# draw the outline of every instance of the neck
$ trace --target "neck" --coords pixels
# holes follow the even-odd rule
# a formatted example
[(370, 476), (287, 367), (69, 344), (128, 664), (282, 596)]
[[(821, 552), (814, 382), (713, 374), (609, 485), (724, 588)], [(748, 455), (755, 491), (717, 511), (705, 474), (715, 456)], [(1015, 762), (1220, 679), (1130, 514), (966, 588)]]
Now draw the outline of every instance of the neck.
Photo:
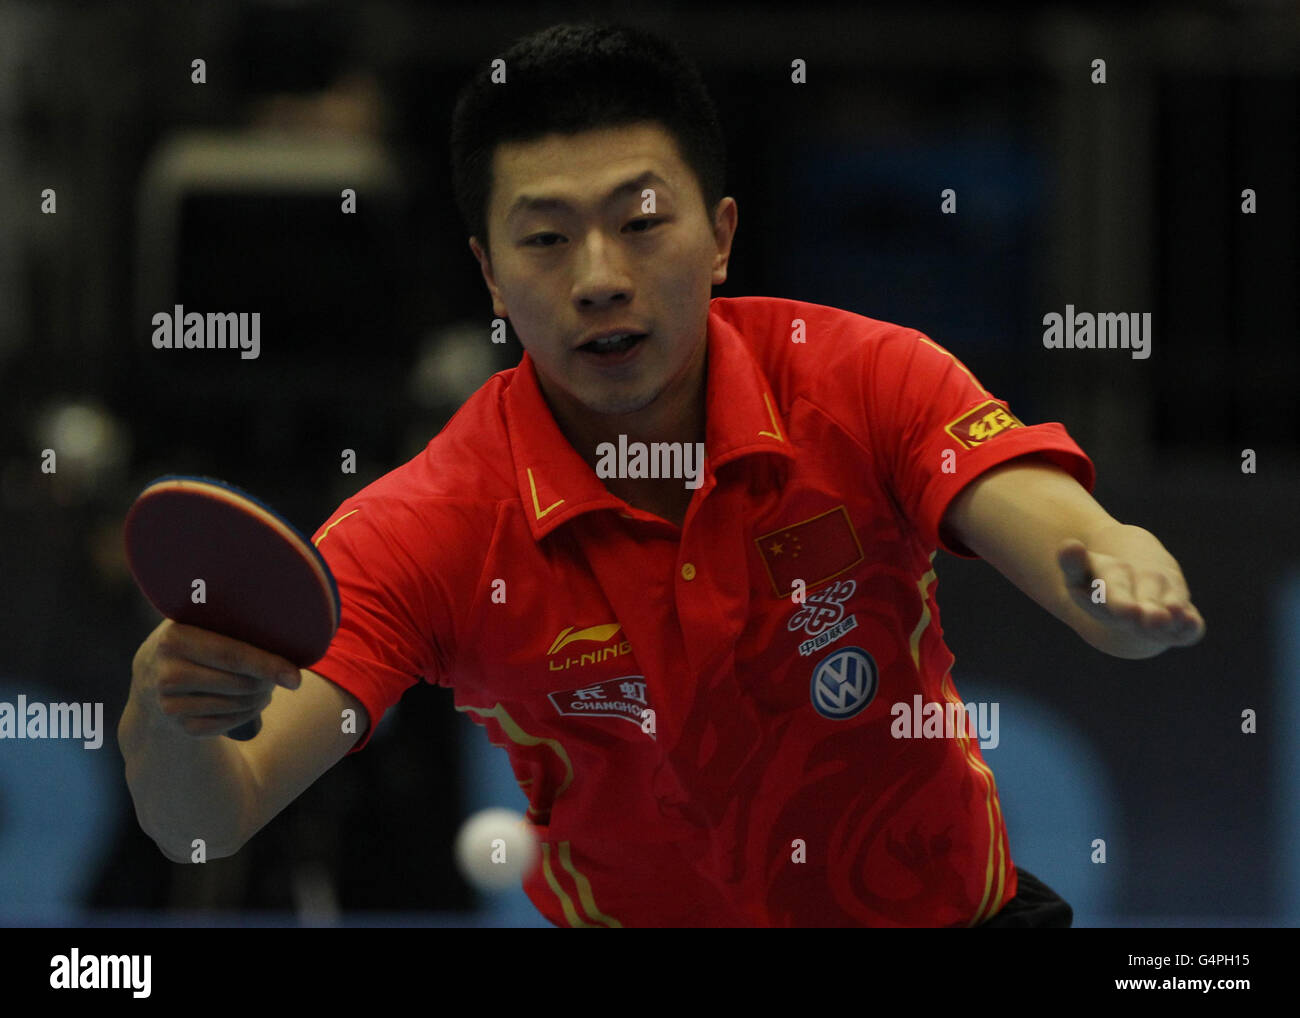
[[(629, 442), (656, 443), (704, 443), (706, 434), (707, 369), (707, 342), (702, 342), (686, 368), (648, 407), (630, 414), (596, 414), (549, 390), (544, 380), (538, 375), (542, 391), (563, 435), (594, 470), (598, 461), (597, 448), (607, 442), (617, 446), (619, 435), (626, 435)], [(606, 489), (632, 506), (654, 514), (681, 526), (693, 493), (679, 478), (609, 478), (603, 480)]]
[(598, 459), (596, 448), (604, 442), (617, 445), (619, 435), (626, 435), (629, 442), (671, 442), (692, 443), (705, 441), (707, 384), (706, 343), (702, 343), (685, 370), (651, 404), (640, 410), (626, 414), (598, 414), (576, 404), (561, 394), (555, 393), (539, 375), (542, 391), (562, 433), (588, 464), (594, 468)]

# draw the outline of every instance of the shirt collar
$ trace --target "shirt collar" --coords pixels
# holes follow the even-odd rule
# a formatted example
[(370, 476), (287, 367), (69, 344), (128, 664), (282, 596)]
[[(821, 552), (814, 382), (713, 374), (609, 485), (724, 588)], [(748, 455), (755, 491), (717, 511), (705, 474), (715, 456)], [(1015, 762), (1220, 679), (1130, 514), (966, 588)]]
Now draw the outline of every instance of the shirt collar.
[[(540, 389), (534, 363), (526, 350), (503, 397), (507, 431), (515, 466), (520, 495), (534, 538), (539, 540), (561, 524), (596, 508), (624, 509), (626, 504), (608, 491), (592, 469), (563, 436)], [(773, 453), (793, 459), (785, 424), (778, 413), (770, 386), (740, 332), (710, 310), (707, 327), (706, 432), (705, 486), (710, 484), (713, 472), (723, 464), (754, 453)]]

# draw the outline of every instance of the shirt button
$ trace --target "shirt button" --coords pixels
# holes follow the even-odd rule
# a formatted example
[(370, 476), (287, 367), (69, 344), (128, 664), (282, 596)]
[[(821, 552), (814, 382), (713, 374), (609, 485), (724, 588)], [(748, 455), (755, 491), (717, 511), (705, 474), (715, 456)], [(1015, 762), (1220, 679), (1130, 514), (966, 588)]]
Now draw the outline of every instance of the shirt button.
[(696, 575), (696, 568), (692, 563), (688, 562), (681, 567), (681, 575), (684, 580), (690, 581), (694, 579)]

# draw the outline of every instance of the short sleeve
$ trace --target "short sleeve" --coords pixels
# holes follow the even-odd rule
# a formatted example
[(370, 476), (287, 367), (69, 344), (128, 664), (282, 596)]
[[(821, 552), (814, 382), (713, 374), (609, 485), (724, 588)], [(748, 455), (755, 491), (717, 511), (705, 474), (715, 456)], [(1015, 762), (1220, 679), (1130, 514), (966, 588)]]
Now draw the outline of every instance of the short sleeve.
[(369, 716), (368, 728), (351, 753), (364, 748), (385, 712), (396, 704), (405, 691), (422, 678), (435, 683), (442, 679), (444, 662), (435, 637), (439, 614), (426, 570), (420, 568), (419, 526), (408, 507), (372, 500), (348, 500), (313, 534), (313, 541), (335, 577), (341, 605), (340, 626), (325, 656), (309, 668), (353, 694), (364, 706)]
[(868, 360), (865, 390), (869, 429), (888, 474), (887, 482), (897, 502), (926, 547), (941, 548), (961, 558), (978, 558), (967, 547), (942, 540), (939, 530), (944, 513), (954, 497), (975, 478), (996, 465), (1023, 455), (1039, 454), (1074, 477), (1090, 493), (1095, 485), (1095, 466), (1060, 423), (1026, 425), (1015, 416), (1008, 404), (989, 393), (962, 362), (923, 334), (899, 328), (878, 339)]

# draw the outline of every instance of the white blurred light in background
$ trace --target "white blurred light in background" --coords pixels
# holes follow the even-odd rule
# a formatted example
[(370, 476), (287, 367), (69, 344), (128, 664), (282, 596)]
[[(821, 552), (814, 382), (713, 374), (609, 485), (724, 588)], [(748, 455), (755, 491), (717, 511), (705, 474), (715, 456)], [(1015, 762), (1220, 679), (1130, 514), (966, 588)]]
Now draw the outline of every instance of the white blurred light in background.
[(130, 438), (126, 428), (101, 405), (93, 401), (61, 400), (50, 404), (38, 414), (34, 432), (38, 453), (43, 454), (46, 449), (54, 449), (57, 489), (64, 495), (87, 495), (104, 490), (119, 480), (129, 458)]

